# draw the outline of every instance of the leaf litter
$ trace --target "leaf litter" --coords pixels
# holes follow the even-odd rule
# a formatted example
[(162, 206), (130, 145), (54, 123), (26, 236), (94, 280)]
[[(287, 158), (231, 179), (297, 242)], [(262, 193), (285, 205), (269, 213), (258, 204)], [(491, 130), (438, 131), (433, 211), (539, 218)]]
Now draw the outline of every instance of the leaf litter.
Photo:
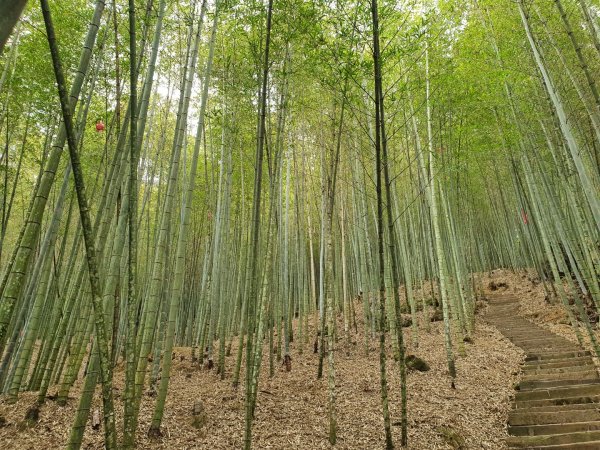
[[(506, 425), (514, 385), (518, 380), (523, 353), (481, 318), (484, 308), (479, 312), (471, 343), (463, 343), (463, 353), (454, 338), (457, 373), (456, 388), (452, 390), (447, 368), (442, 322), (431, 322), (429, 333), (423, 328), (424, 312), (418, 313), (419, 345), (415, 347), (410, 329), (404, 328), (408, 354), (415, 354), (431, 366), (428, 372), (408, 371), (408, 449), (505, 449)], [(324, 367), (324, 379), (317, 380), (318, 356), (311, 351), (315, 330), (311, 326), (309, 341), (301, 354), (297, 340), (291, 343), (292, 370), (288, 372), (276, 361), (274, 377), (269, 378), (269, 353), (265, 346), (252, 439), (254, 449), (380, 449), (385, 447), (380, 390), (378, 339), (368, 338), (369, 352), (365, 352), (365, 337), (362, 333), (362, 308), (357, 303), (356, 310), (359, 333), (352, 335), (350, 344), (346, 343), (341, 320), (337, 322), (339, 336), (335, 356), (338, 438), (335, 446), (328, 443), (328, 409), (327, 358)], [(144, 393), (139, 419), (137, 443), (139, 449), (240, 449), (243, 445), (245, 408), (243, 382), (237, 391), (231, 383), (237, 344), (226, 358), (225, 380), (215, 371), (193, 365), (190, 348), (174, 348), (174, 362), (160, 438), (148, 438), (147, 433), (152, 417), (154, 398)], [(36, 398), (36, 393), (22, 392), (17, 404), (9, 404), (0, 396), (0, 417), (6, 418), (6, 424), (0, 428), (0, 449), (46, 449), (65, 448), (83, 382), (80, 378), (72, 389), (66, 406), (62, 407), (50, 399), (42, 406), (38, 423), (31, 429), (20, 428), (19, 424)], [(524, 299), (522, 310), (525, 315), (538, 314), (546, 309), (539, 302), (539, 288), (527, 274), (506, 271), (478, 275), (489, 295), (488, 282), (503, 280), (508, 286), (508, 290)], [(389, 401), (394, 441), (398, 448), (400, 439), (400, 389), (399, 372), (388, 335), (387, 341)], [(103, 431), (92, 429), (92, 413), (103, 408), (98, 387), (81, 447), (90, 450), (103, 448)], [(124, 369), (120, 364), (115, 370), (115, 411), (118, 428), (122, 426)], [(194, 409), (200, 401), (206, 416), (200, 428), (194, 427)], [(562, 325), (549, 321), (545, 325), (569, 332)], [(49, 394), (55, 394), (58, 388), (54, 385)], [(240, 380), (244, 380), (243, 368)]]

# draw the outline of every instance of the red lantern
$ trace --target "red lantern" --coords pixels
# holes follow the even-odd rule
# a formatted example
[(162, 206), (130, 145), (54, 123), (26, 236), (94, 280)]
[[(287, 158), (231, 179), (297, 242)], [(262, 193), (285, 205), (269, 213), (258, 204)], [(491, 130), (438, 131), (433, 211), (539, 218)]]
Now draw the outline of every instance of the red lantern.
[(96, 130), (97, 132), (101, 132), (105, 130), (105, 126), (102, 120), (98, 120), (96, 124)]

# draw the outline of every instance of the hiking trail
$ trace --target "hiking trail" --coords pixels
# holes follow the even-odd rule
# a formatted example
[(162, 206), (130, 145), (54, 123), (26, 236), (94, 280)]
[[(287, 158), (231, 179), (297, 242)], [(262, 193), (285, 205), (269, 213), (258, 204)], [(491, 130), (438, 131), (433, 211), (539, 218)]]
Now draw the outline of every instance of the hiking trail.
[(519, 315), (519, 301), (515, 296), (504, 295), (491, 297), (486, 319), (514, 344), (524, 350), (526, 354), (521, 380), (516, 389), (512, 410), (509, 414), (507, 444), (509, 448), (548, 449), (600, 449), (600, 380), (590, 352), (582, 350), (578, 345), (541, 327)]

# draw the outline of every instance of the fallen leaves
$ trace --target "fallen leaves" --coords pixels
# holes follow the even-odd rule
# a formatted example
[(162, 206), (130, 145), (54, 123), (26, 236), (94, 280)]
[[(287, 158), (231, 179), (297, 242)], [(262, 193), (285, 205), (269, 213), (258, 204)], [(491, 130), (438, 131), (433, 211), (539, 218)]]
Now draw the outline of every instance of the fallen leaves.
[[(328, 441), (327, 366), (324, 379), (316, 380), (318, 356), (312, 353), (307, 342), (301, 355), (298, 351), (298, 342), (292, 343), (291, 353), (294, 362), (291, 372), (279, 364), (272, 380), (268, 376), (268, 352), (265, 348), (253, 434), (254, 449), (380, 449), (384, 446), (379, 377), (379, 357), (375, 340), (370, 339), (371, 351), (365, 355), (365, 337), (360, 333), (352, 338), (359, 344), (348, 346), (340, 339), (336, 355), (336, 380), (338, 423), (338, 443), (332, 448)], [(506, 426), (513, 384), (517, 379), (522, 354), (492, 327), (479, 321), (472, 337), (474, 343), (466, 346), (466, 356), (457, 356), (456, 390), (451, 388), (447, 371), (442, 322), (430, 323), (431, 332), (420, 329), (418, 351), (412, 344), (412, 334), (407, 330), (408, 351), (417, 353), (431, 366), (428, 372), (409, 372), (408, 377), (409, 448), (428, 450), (454, 448), (439, 429), (451, 429), (465, 449), (487, 448), (495, 450), (505, 448)], [(155, 399), (144, 395), (139, 420), (137, 447), (145, 449), (236, 449), (242, 447), (245, 409), (243, 384), (237, 391), (232, 388), (231, 378), (236, 356), (227, 357), (225, 381), (214, 371), (192, 368), (191, 349), (178, 347), (162, 427), (163, 436), (155, 439), (147, 437)], [(35, 398), (34, 393), (23, 393), (15, 406), (0, 400), (0, 416), (7, 418), (7, 425), (0, 429), (0, 448), (15, 449), (62, 448), (67, 440), (78, 402), (71, 398), (63, 408), (51, 400), (42, 406), (35, 430), (18, 431), (16, 425)], [(400, 420), (400, 397), (399, 370), (388, 338), (388, 378), (390, 393), (390, 411), (393, 423)], [(102, 449), (103, 433), (91, 430), (91, 418), (86, 429), (83, 449)], [(196, 402), (203, 402), (202, 429), (194, 428), (193, 413)], [(123, 389), (122, 369), (118, 368), (114, 385)], [(117, 423), (122, 424), (123, 405), (117, 401)], [(71, 392), (72, 397), (78, 398), (82, 383), (80, 379)], [(92, 408), (102, 408), (98, 388)], [(394, 441), (399, 443), (400, 427), (393, 427)], [(363, 321), (359, 314), (362, 308), (356, 307), (357, 320)], [(314, 337), (314, 329), (310, 329), (309, 343)], [(417, 322), (423, 323), (425, 311)], [(509, 281), (509, 291), (515, 285)]]

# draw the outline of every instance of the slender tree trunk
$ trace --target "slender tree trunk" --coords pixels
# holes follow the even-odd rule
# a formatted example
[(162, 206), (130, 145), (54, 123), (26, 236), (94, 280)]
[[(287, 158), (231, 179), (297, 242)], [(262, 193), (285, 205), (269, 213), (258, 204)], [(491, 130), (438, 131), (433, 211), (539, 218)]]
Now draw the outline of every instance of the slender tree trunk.
[(114, 418), (114, 407), (112, 389), (112, 373), (109, 360), (108, 347), (102, 302), (100, 295), (101, 291), (92, 226), (81, 165), (79, 158), (67, 91), (57, 46), (53, 24), (49, 9), (48, 0), (40, 0), (57, 83), (63, 117), (77, 196), (79, 205), (80, 217), (85, 243), (89, 278), (91, 287), (96, 329), (96, 337), (99, 348), (103, 403), (104, 407), (105, 445), (108, 449), (116, 449), (116, 436)]
[(260, 283), (260, 277), (258, 269), (259, 244), (260, 236), (261, 191), (263, 166), (263, 150), (265, 142), (265, 133), (268, 77), (269, 73), (269, 53), (271, 41), (271, 35), (273, 4), (273, 0), (269, 0), (267, 8), (265, 47), (259, 104), (259, 120), (257, 136), (256, 162), (251, 229), (251, 242), (249, 275), (250, 285), (249, 294), (248, 321), (246, 363), (247, 378), (246, 383), (246, 402), (244, 442), (244, 450), (250, 450), (252, 441), (252, 426), (254, 415), (254, 394), (257, 388), (252, 378), (253, 367), (256, 363), (260, 371), (260, 361), (254, 361), (253, 345), (262, 346), (263, 336), (255, 331), (256, 298), (263, 295)]
[(437, 182), (437, 171), (435, 163), (436, 159), (434, 152), (430, 98), (430, 88), (429, 65), (428, 49), (426, 49), (426, 96), (427, 128), (429, 159), (429, 179), (425, 181), (430, 184), (429, 193), (429, 198), (431, 213), (431, 220), (438, 266), (440, 295), (442, 304), (442, 309), (444, 322), (445, 344), (449, 372), (451, 379), (451, 384), (454, 388), (454, 381), (456, 377), (456, 371), (451, 339), (449, 303), (447, 285), (447, 267), (441, 233), (441, 223), (439, 218), (436, 188)]
[[(137, 299), (137, 270), (138, 238), (137, 234), (138, 192), (137, 184), (138, 170), (138, 140), (137, 136), (138, 118), (137, 88), (136, 21), (135, 0), (129, 0), (129, 35), (130, 43), (129, 47), (130, 83), (130, 121), (129, 178), (128, 195), (129, 199), (128, 214), (129, 237), (128, 242), (128, 291), (126, 312), (127, 316), (126, 341), (125, 351), (126, 357), (125, 389), (124, 396), (124, 420), (123, 449), (135, 448), (135, 409), (136, 336), (137, 332), (136, 321)], [(120, 116), (119, 109), (120, 105), (117, 96), (117, 124)], [(115, 42), (118, 42), (117, 35), (115, 35)], [(118, 47), (116, 46), (116, 53), (118, 56)]]
[[(373, 53), (375, 88), (375, 121), (376, 125), (375, 134), (375, 168), (377, 204), (377, 237), (379, 270), (378, 274), (379, 294), (379, 325), (380, 361), (380, 374), (381, 394), (386, 444), (386, 449), (390, 450), (394, 448), (391, 431), (391, 423), (389, 414), (385, 340), (386, 324), (385, 299), (386, 295), (385, 278), (384, 231), (383, 201), (382, 180), (382, 130), (383, 118), (381, 114), (383, 110), (381, 103), (381, 85), (382, 81), (379, 42), (379, 21), (377, 0), (372, 0), (371, 4), (373, 43)], [(397, 298), (398, 292), (393, 290), (392, 295)]]
[(13, 28), (19, 19), (24, 8), (28, 0), (0, 0), (0, 54), (3, 50), (4, 46), (9, 38)]

